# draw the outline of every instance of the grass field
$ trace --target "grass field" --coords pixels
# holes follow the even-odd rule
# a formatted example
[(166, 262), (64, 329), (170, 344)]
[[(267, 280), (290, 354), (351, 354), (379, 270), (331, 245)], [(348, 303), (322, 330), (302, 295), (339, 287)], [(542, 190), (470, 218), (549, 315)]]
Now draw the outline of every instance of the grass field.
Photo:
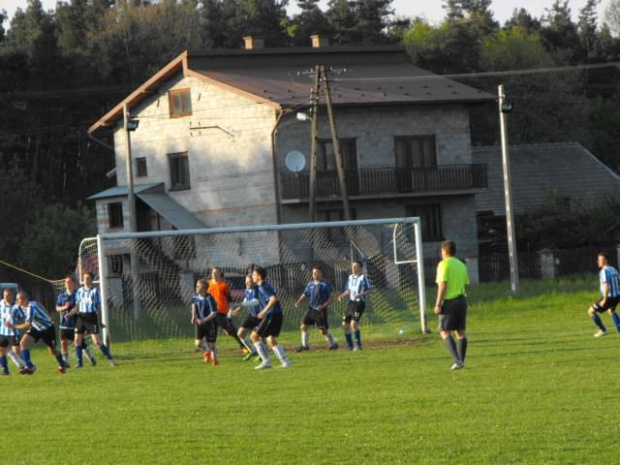
[[(317, 464), (469, 463), (473, 464), (618, 463), (617, 438), (620, 335), (614, 332), (601, 340), (591, 337), (595, 330), (585, 311), (596, 295), (596, 276), (571, 280), (524, 282), (522, 296), (508, 297), (508, 284), (484, 285), (472, 289), (468, 336), (471, 342), (465, 371), (450, 372), (448, 354), (437, 334), (408, 333), (409, 344), (374, 347), (357, 353), (316, 351), (291, 355), (293, 369), (256, 372), (225, 341), (220, 367), (206, 366), (192, 349), (192, 341), (115, 346), (120, 365), (116, 370), (104, 364), (62, 376), (55, 373), (53, 359), (41, 350), (32, 352), (39, 369), (35, 376), (11, 376), (0, 379), (5, 394), (4, 435), (0, 456), (4, 464), (244, 464), (248, 463)], [(290, 348), (297, 343), (297, 334), (286, 334), (284, 339)], [(608, 315), (602, 319), (611, 327)]]

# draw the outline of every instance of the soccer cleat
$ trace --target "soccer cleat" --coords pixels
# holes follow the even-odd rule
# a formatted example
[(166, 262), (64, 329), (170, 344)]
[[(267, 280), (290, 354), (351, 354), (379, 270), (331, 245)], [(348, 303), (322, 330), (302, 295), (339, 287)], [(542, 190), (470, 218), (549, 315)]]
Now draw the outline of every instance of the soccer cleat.
[(338, 343), (334, 343), (334, 344), (329, 346), (329, 350), (332, 351), (337, 350), (339, 347)]
[(57, 371), (61, 374), (65, 374), (66, 372), (66, 368), (63, 366), (58, 366)]
[(280, 364), (279, 368), (286, 369), (290, 368), (291, 366), (291, 365), (289, 361), (286, 361)]
[(598, 330), (594, 335), (594, 337), (600, 337), (604, 336), (608, 334), (607, 330)]
[(251, 352), (249, 353), (243, 357), (243, 361), (248, 361), (252, 359), (252, 358), (258, 354), (255, 354), (257, 353)]
[(217, 359), (213, 359), (212, 361), (212, 365), (214, 366), (218, 366), (219, 365), (219, 361)]
[(117, 363), (116, 363), (115, 359), (111, 358), (109, 359), (108, 360), (108, 361), (111, 367), (117, 367)]
[(205, 363), (210, 363), (212, 360), (211, 353), (209, 352), (205, 352), (203, 356)]
[(271, 363), (262, 361), (263, 362), (254, 368), (256, 370), (262, 370), (269, 369), (272, 367)]
[(304, 351), (308, 351), (309, 349), (309, 347), (302, 345), (299, 346), (299, 347), (295, 349), (296, 354), (297, 353), (300, 353)]
[(93, 366), (93, 367), (97, 365), (97, 360), (93, 357), (90, 361), (92, 366)]
[(353, 351), (360, 351), (362, 350), (362, 346), (355, 346), (353, 349)]
[(450, 366), (450, 370), (455, 371), (464, 369), (465, 367), (464, 363), (460, 362), (455, 362)]
[(10, 372), (7, 370), (3, 370), (1, 374), (2, 376), (6, 376), (10, 375)]
[(83, 368), (83, 364), (77, 364), (75, 367), (75, 369), (81, 369)]
[(245, 347), (241, 348), (241, 353), (244, 354), (249, 354), (251, 353), (250, 350)]

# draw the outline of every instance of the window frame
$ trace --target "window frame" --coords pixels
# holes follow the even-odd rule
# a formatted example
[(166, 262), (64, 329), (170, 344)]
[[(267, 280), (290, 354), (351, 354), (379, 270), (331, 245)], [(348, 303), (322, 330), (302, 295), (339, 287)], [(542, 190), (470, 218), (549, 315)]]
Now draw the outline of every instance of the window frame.
[(135, 159), (135, 166), (136, 178), (139, 178), (148, 177), (148, 172), (147, 161), (146, 157), (139, 157)]
[[(437, 139), (434, 134), (428, 134), (426, 135), (416, 135), (394, 136), (394, 147), (395, 165), (397, 168), (410, 169), (430, 169), (438, 167), (438, 154)], [(423, 145), (424, 141), (430, 141), (429, 147), (432, 147), (432, 159), (430, 164), (426, 164), (426, 156), (422, 152), (421, 164), (416, 164), (416, 160), (414, 159), (413, 146), (414, 141)], [(407, 163), (403, 164), (399, 164), (399, 144), (404, 144), (404, 154), (402, 155)]]
[[(189, 159), (188, 152), (187, 151), (183, 152), (179, 152), (173, 153), (168, 154), (170, 177), (170, 191), (187, 190), (191, 189), (191, 182), (189, 166)], [(176, 168), (175, 170), (174, 164), (177, 163), (177, 160), (185, 160), (185, 169), (186, 183), (182, 183), (178, 182), (179, 180), (174, 178), (179, 175)]]
[(442, 207), (440, 203), (427, 203), (423, 204), (411, 204), (406, 206), (406, 210), (405, 212), (407, 217), (419, 217), (422, 222), (421, 226), (422, 240), (425, 241), (432, 242), (443, 241), (445, 238), (443, 231), (443, 224)]
[(111, 202), (107, 203), (108, 223), (109, 229), (119, 229), (124, 228), (124, 220), (123, 201), (118, 201), (116, 202)]
[[(190, 88), (184, 88), (182, 89), (176, 89), (168, 91), (169, 115), (170, 118), (178, 118), (192, 115), (191, 90)], [(174, 99), (176, 95), (181, 95), (181, 108), (177, 111), (174, 103)], [(188, 95), (189, 100), (187, 102), (188, 108), (185, 107), (185, 101), (183, 97), (184, 95)]]

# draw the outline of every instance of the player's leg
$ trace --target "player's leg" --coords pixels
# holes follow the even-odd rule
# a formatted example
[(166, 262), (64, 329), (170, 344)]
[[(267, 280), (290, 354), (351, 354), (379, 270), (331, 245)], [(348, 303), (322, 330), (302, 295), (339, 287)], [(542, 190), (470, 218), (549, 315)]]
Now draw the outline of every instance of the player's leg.
[(247, 317), (238, 330), (237, 335), (244, 343), (250, 352), (243, 358), (244, 361), (248, 361), (258, 355), (253, 343), (248, 336), (248, 329), (251, 329), (256, 326), (256, 324), (252, 325), (251, 322), (251, 317)]
[(67, 329), (62, 328), (60, 329), (61, 349), (62, 356), (66, 367), (69, 369), (70, 365), (69, 346), (71, 334), (69, 333)]
[(206, 349), (203, 338), (200, 337), (200, 325), (196, 324), (195, 325), (195, 351), (198, 352), (206, 350)]
[(264, 318), (259, 325), (255, 328), (251, 334), (251, 339), (257, 352), (260, 357), (262, 362), (255, 369), (261, 370), (264, 369), (271, 368), (271, 363), (265, 346), (262, 342), (262, 338), (268, 324), (269, 318)]
[(594, 335), (595, 337), (599, 337), (603, 336), (607, 334), (607, 330), (600, 317), (598, 314), (604, 312), (604, 308), (600, 305), (600, 301), (592, 305), (588, 310), (588, 314), (594, 323), (599, 329)]
[[(19, 339), (17, 335), (13, 336), (9, 336), (3, 339), (0, 347), (4, 347), (4, 352), (8, 358), (17, 366), (20, 371), (20, 373), (24, 373), (24, 369), (26, 368), (25, 362), (23, 360), (20, 355), (19, 344)], [(8, 365), (6, 369), (8, 373)]]
[(46, 344), (49, 353), (57, 360), (58, 364), (58, 370), (61, 374), (66, 372), (66, 367), (61, 352), (57, 349), (56, 344), (56, 334), (55, 329), (52, 325), (52, 327), (42, 333), (41, 336), (42, 341)]
[(101, 339), (97, 329), (97, 333), (91, 333), (92, 340), (95, 345), (99, 348), (102, 353), (109, 361), (111, 366), (116, 366), (116, 363), (107, 345), (105, 345)]
[(83, 338), (82, 341), (82, 346), (81, 346), (83, 353), (87, 358), (90, 362), (92, 366), (96, 366), (97, 365), (97, 361), (95, 356), (90, 345), (88, 345), (85, 338)]
[(328, 315), (328, 311), (329, 310), (325, 309), (320, 312), (320, 317), (318, 323), (319, 329), (327, 341), (329, 345), (329, 350), (333, 350), (338, 349), (338, 344), (329, 329)]
[(354, 313), (352, 317), (351, 324), (351, 330), (352, 330), (355, 342), (355, 346), (354, 350), (362, 350), (361, 334), (360, 325), (360, 321), (365, 308), (365, 302), (353, 302), (354, 309)]
[(216, 345), (217, 335), (217, 328), (216, 324), (212, 321), (207, 323), (206, 334), (206, 338), (211, 357), (211, 361), (214, 367), (220, 364), (217, 357), (217, 349)]
[[(8, 366), (7, 355), (7, 349), (9, 345), (8, 338), (3, 338), (0, 342), (0, 366), (2, 375), (8, 375), (10, 374)], [(6, 344), (3, 342), (6, 341)]]
[(301, 345), (294, 351), (298, 353), (309, 350), (310, 346), (309, 345), (309, 326), (313, 324), (313, 320), (312, 320), (310, 315), (311, 309), (308, 309), (304, 315), (302, 322), (300, 326), (301, 336)]
[(620, 333), (620, 317), (616, 312), (616, 308), (618, 304), (618, 298), (613, 298), (613, 300), (609, 303), (608, 308), (609, 306), (608, 311), (615, 326), (618, 332), (619, 330)]
[(21, 354), (23, 360), (26, 365), (27, 369), (33, 372), (37, 369), (32, 362), (29, 348), (31, 343), (34, 339), (30, 334), (26, 333), (22, 338), (20, 342), (20, 346)]
[(441, 313), (438, 317), (440, 334), (453, 360), (453, 363), (450, 368), (454, 370), (463, 368), (463, 362), (459, 354), (456, 343), (450, 332), (459, 329), (455, 315), (454, 303), (450, 301), (444, 301), (441, 309)]
[(290, 368), (290, 361), (284, 348), (278, 343), (277, 338), (279, 335), (282, 327), (283, 317), (281, 313), (272, 314), (266, 333), (268, 337), (268, 343), (281, 364), (281, 368)]
[(457, 352), (462, 363), (464, 365), (468, 344), (468, 340), (464, 330), (455, 330), (456, 340), (456, 344)]

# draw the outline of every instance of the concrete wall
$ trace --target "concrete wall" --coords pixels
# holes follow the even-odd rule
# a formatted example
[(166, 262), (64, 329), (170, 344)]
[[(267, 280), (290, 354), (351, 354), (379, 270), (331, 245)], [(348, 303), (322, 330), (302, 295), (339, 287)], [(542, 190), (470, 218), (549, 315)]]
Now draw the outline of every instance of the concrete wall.
[[(139, 129), (131, 133), (132, 158), (146, 157), (148, 177), (133, 178), (135, 184), (165, 182), (167, 194), (200, 219), (208, 227), (233, 225), (277, 223), (271, 141), (271, 132), (275, 124), (276, 113), (272, 108), (195, 78), (179, 76), (171, 80), (140, 106), (131, 110), (132, 115), (140, 119)], [(187, 190), (170, 190), (170, 173), (168, 153), (188, 152), (191, 188)], [(169, 90), (191, 88), (192, 116), (169, 118)], [(120, 127), (115, 134), (116, 163), (118, 185), (126, 185), (125, 133)]]

